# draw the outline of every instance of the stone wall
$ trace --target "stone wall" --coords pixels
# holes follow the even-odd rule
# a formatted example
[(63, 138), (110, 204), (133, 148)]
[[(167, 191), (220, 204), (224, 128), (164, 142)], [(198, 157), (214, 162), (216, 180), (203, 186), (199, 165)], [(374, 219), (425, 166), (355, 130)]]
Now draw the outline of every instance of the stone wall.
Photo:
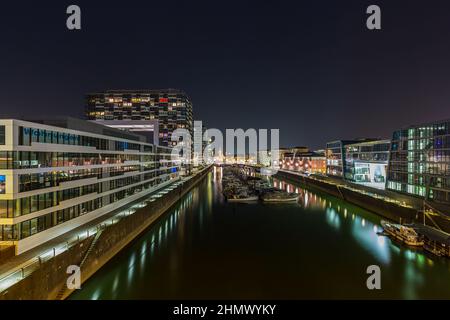
[(68, 266), (73, 265), (79, 265), (93, 239), (93, 235), (72, 247), (66, 251), (45, 262), (35, 271), (27, 277), (1, 293), (0, 299), (11, 300), (42, 300), (46, 299), (51, 295), (56, 297), (59, 290), (65, 285), (68, 275), (66, 272)]

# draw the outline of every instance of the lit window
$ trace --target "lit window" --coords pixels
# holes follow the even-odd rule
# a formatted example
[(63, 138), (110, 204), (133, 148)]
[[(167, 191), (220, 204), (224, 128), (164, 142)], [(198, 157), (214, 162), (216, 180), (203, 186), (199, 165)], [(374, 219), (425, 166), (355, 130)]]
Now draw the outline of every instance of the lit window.
[(6, 177), (4, 175), (0, 175), (0, 194), (5, 194), (6, 184)]

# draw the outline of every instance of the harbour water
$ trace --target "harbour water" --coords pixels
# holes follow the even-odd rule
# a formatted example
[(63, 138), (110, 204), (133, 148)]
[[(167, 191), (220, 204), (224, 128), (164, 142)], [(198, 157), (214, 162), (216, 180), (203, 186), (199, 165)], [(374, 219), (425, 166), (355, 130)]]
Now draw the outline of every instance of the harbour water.
[[(438, 258), (421, 251), (408, 248), (377, 234), (381, 229), (379, 216), (330, 196), (309, 191), (283, 181), (273, 180), (275, 186), (301, 195), (299, 203), (271, 204), (256, 203), (248, 204), (226, 202), (221, 193), (221, 168), (215, 168), (208, 177), (183, 198), (139, 238), (115, 257), (83, 285), (69, 299), (346, 299), (350, 298), (369, 299), (383, 299), (450, 298), (450, 262), (443, 258)], [(381, 270), (381, 290), (368, 290), (366, 284), (368, 276), (366, 270), (369, 265), (378, 265)]]

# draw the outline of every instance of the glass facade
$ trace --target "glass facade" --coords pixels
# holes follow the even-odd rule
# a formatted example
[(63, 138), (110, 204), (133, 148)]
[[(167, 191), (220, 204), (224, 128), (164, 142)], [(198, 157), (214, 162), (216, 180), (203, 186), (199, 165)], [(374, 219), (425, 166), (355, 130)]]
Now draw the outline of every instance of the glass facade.
[(343, 149), (343, 143), (340, 141), (333, 142), (327, 143), (326, 150), (326, 171), (327, 175), (337, 176), (339, 177), (343, 177), (343, 158), (344, 154)]
[(0, 194), (5, 194), (6, 190), (6, 176), (4, 175), (0, 175)]
[(66, 145), (93, 147), (99, 150), (110, 150), (114, 151), (135, 150), (140, 150), (141, 146), (136, 143), (132, 143), (125, 141), (109, 141), (108, 139), (104, 139), (81, 135), (67, 133), (60, 131), (39, 129), (24, 127), (19, 127), (19, 145), (24, 146), (29, 146), (33, 143), (61, 144)]
[(110, 91), (91, 94), (87, 96), (87, 100), (86, 115), (89, 120), (158, 120), (159, 126), (159, 144), (163, 146), (170, 146), (176, 144), (170, 140), (173, 131), (179, 128), (188, 129), (192, 137), (193, 135), (193, 117), (192, 104), (189, 98), (184, 92), (173, 89), (165, 90), (129, 91)]
[(341, 178), (345, 178), (345, 174), (346, 170), (345, 167), (347, 163), (346, 158), (346, 146), (348, 145), (373, 141), (376, 139), (358, 139), (356, 140), (339, 140), (327, 143), (325, 152), (326, 158), (326, 171), (327, 175)]
[(396, 191), (440, 202), (450, 203), (450, 121), (444, 121), (425, 125), (414, 126), (393, 132), (391, 147), (387, 188)]
[(344, 175), (346, 180), (356, 183), (380, 189), (385, 189), (387, 174), (386, 175), (389, 156), (390, 145), (390, 141), (386, 140), (377, 141), (354, 144), (345, 146), (345, 158)]
[(110, 153), (106, 154), (98, 153), (74, 153), (52, 152), (8, 151), (0, 151), (0, 169), (20, 169), (43, 168), (70, 167), (74, 167), (100, 165), (115, 165), (136, 162), (150, 162), (155, 161), (153, 154), (116, 154)]
[[(45, 125), (45, 130), (39, 125), (13, 119), (14, 125), (13, 133), (17, 135), (17, 146), (13, 146), (11, 150), (0, 151), (0, 170), (7, 171), (6, 175), (0, 175), (0, 194), (5, 194), (6, 178), (13, 177), (14, 192), (0, 199), (0, 219), (12, 219), (0, 226), (0, 241), (19, 241), (92, 212), (95, 218), (94, 211), (122, 200), (128, 197), (156, 187), (179, 176), (179, 164), (177, 159), (172, 159), (171, 148), (151, 145), (141, 142), (134, 143), (117, 137), (115, 132), (108, 128), (111, 133), (100, 135), (95, 132), (85, 132), (67, 129)], [(63, 144), (77, 147), (75, 152), (59, 152), (47, 151), (49, 144)], [(74, 227), (79, 226), (79, 222), (72, 222)], [(82, 123), (79, 128), (84, 128)]]
[[(106, 196), (102, 196), (95, 199), (71, 206), (67, 208), (59, 210), (13, 225), (0, 225), (0, 241), (6, 241), (21, 240), (38, 233), (93, 211), (101, 208), (105, 205), (114, 203), (127, 197), (148, 189), (170, 179), (168, 176), (160, 176), (158, 180), (154, 180), (116, 192)], [(49, 208), (57, 205), (59, 200), (54, 196), (58, 193), (50, 193), (37, 196), (28, 197), (17, 200), (0, 200), (0, 218), (13, 217), (14, 215), (19, 216)], [(94, 189), (86, 192), (93, 192), (98, 193)], [(114, 187), (119, 189), (119, 186)]]

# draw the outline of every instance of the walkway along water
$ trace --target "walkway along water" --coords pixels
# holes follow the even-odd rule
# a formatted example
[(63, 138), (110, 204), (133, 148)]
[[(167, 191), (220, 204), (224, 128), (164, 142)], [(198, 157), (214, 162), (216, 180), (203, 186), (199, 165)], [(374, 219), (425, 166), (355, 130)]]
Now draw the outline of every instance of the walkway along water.
[[(106, 263), (144, 231), (192, 188), (203, 179), (212, 168), (208, 167), (189, 179), (179, 184), (171, 191), (161, 192), (156, 196), (150, 196), (146, 206), (125, 217), (115, 224), (106, 227), (91, 249), (90, 244), (95, 236), (91, 236), (41, 265), (37, 270), (2, 293), (0, 299), (47, 299), (64, 298), (71, 294), (71, 290), (62, 290), (68, 276), (65, 271), (69, 265), (79, 265), (84, 258), (85, 262), (81, 269), (81, 279), (83, 283)], [(86, 258), (86, 253), (89, 248), (91, 252)]]
[[(339, 184), (328, 181), (324, 181), (284, 170), (280, 170), (276, 176), (279, 178), (316, 190), (327, 193), (371, 211), (387, 219), (400, 223), (423, 223), (423, 213), (420, 206), (416, 202), (420, 202), (420, 200), (400, 195), (397, 196), (415, 202), (409, 205), (403, 205), (379, 195), (370, 195), (363, 191), (355, 189), (348, 186), (340, 186)], [(436, 216), (431, 220), (431, 216), (426, 215), (426, 220), (427, 224), (439, 227), (442, 231), (450, 232), (450, 216)]]
[[(283, 179), (273, 179), (273, 184), (289, 192), (297, 192), (300, 197), (299, 203), (267, 204), (260, 202), (246, 204), (226, 202), (222, 194), (221, 169), (216, 167), (212, 172), (127, 248), (118, 254), (79, 289), (71, 295), (69, 299), (312, 299), (345, 299), (350, 298), (379, 299), (450, 298), (450, 265), (448, 261), (418, 250), (411, 249), (378, 234), (381, 230), (380, 217), (355, 205), (324, 193), (304, 189)], [(366, 285), (367, 275), (366, 270), (369, 265), (378, 265), (381, 269), (381, 290), (368, 290)]]

